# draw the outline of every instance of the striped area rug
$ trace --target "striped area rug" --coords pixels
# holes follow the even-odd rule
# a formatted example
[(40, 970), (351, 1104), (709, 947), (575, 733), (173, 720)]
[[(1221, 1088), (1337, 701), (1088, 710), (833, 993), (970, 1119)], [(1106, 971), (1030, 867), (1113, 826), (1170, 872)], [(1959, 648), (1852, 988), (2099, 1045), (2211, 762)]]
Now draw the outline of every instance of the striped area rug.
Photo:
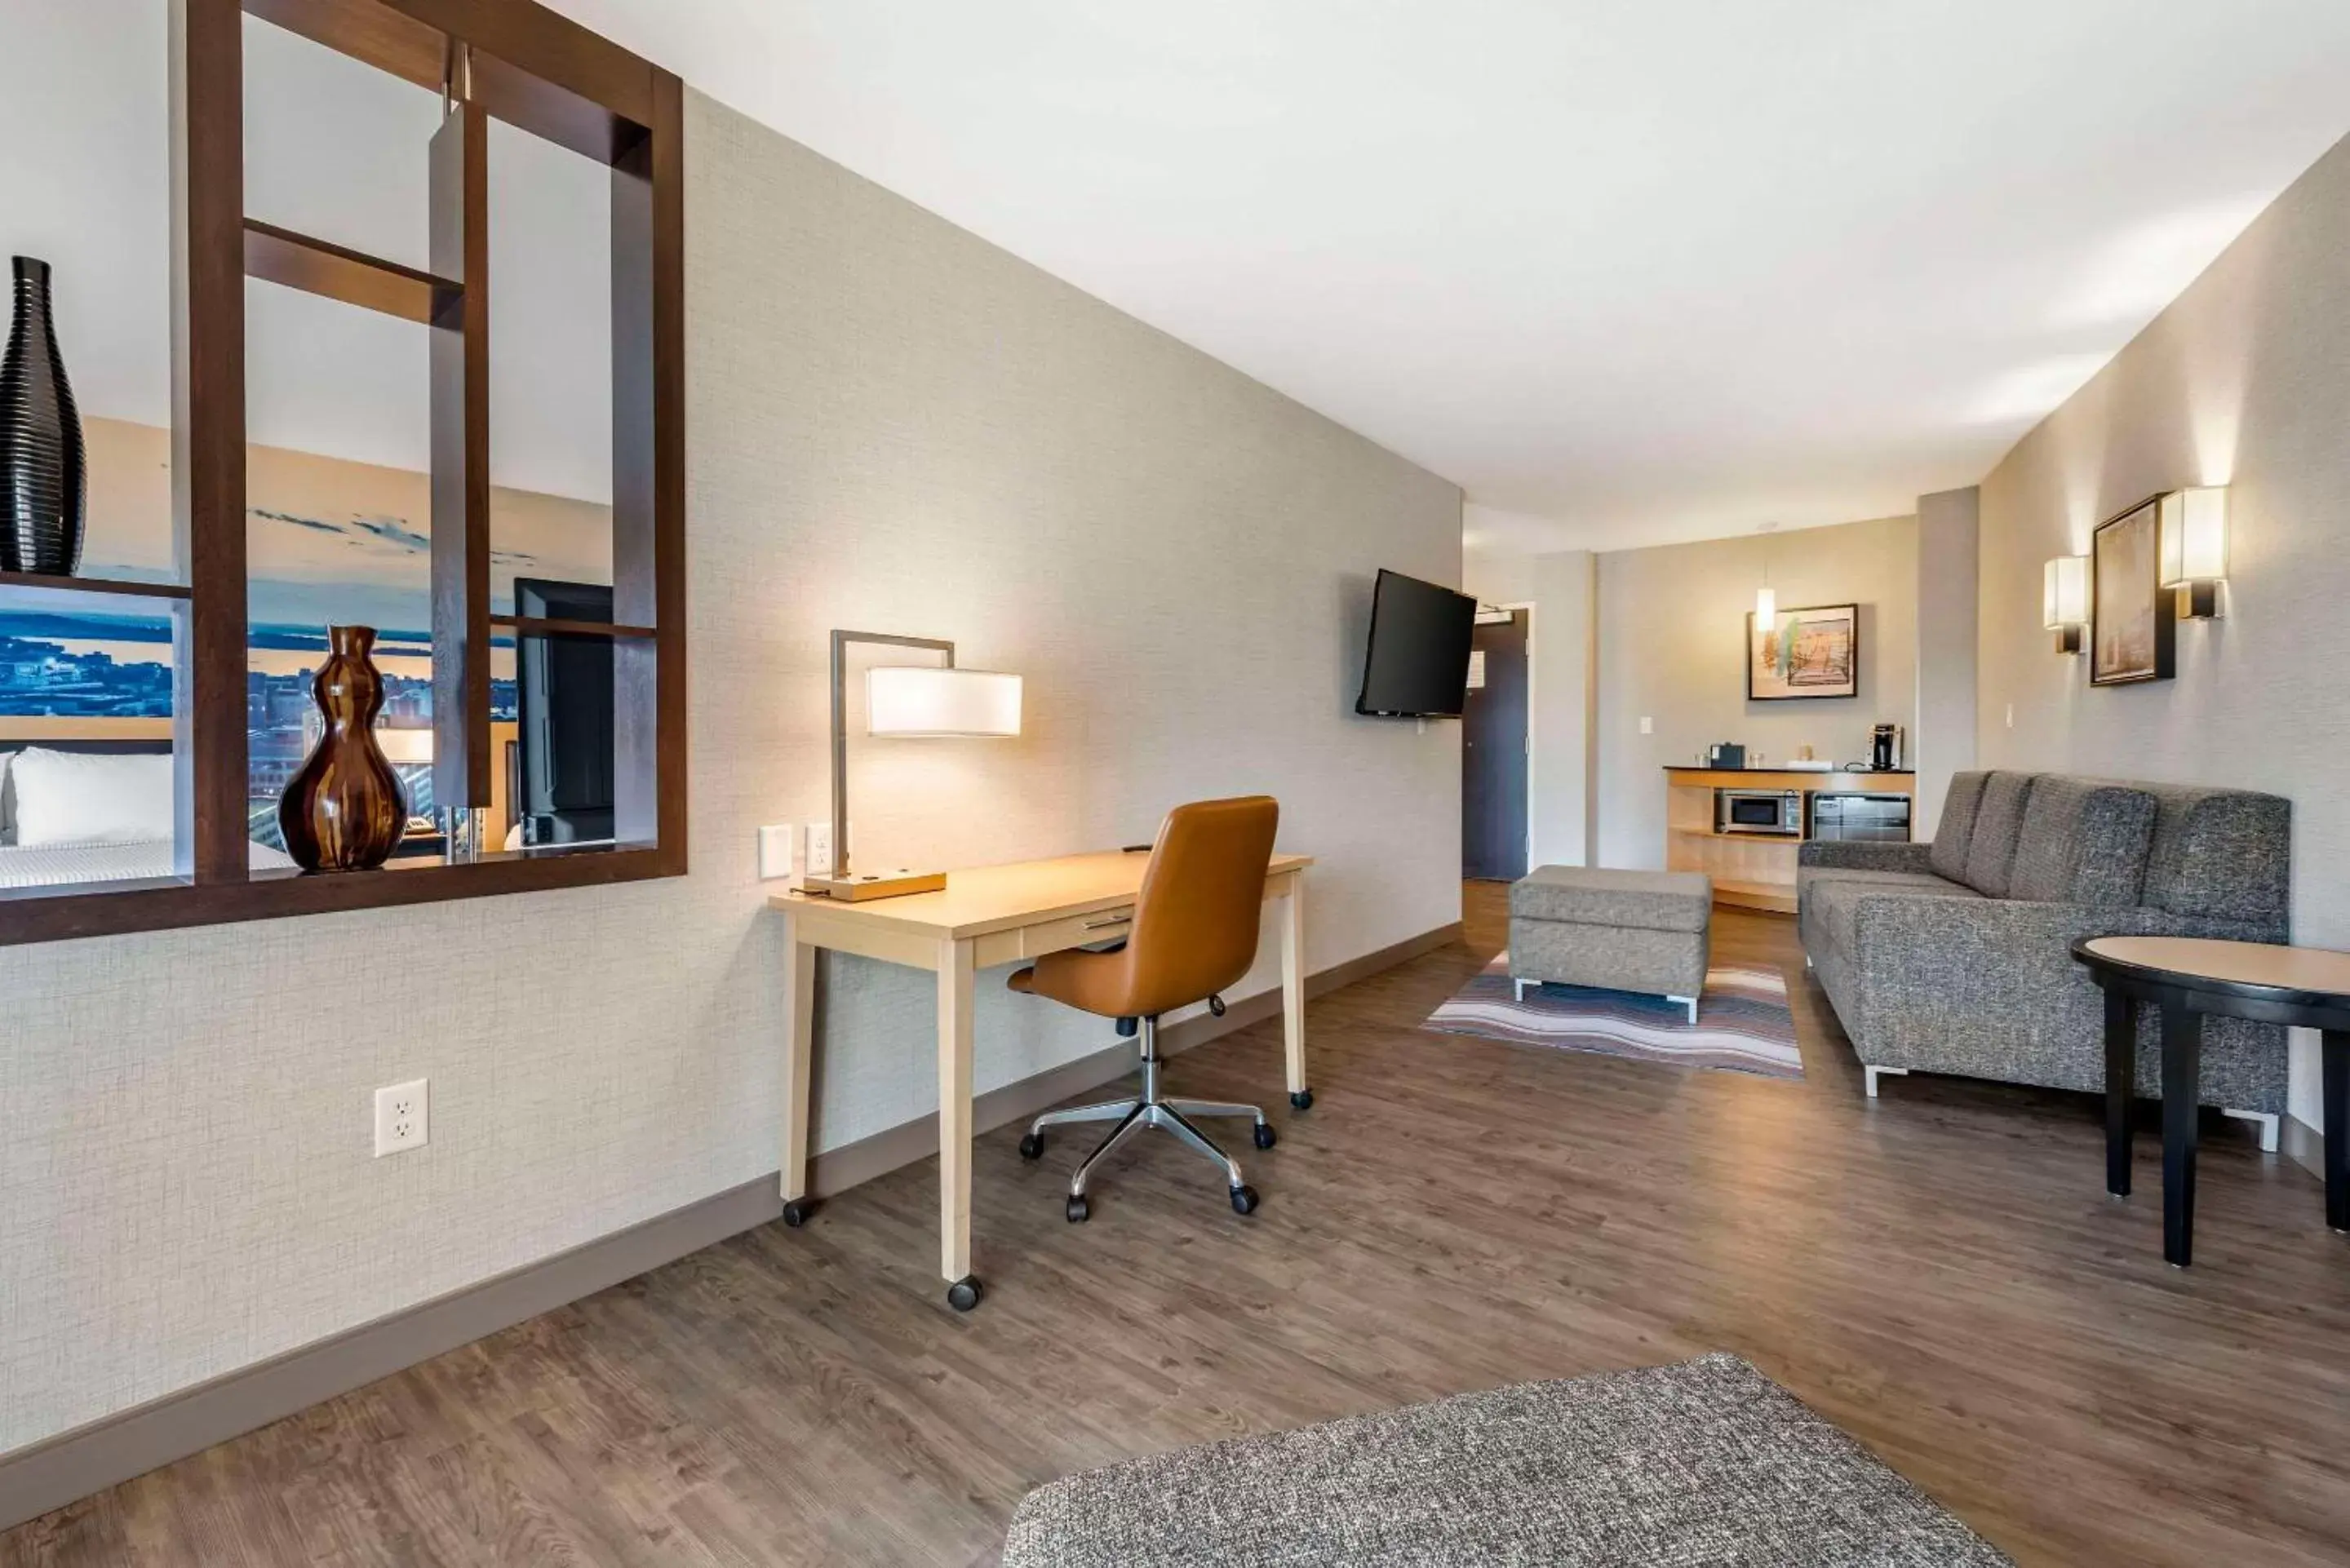
[(1505, 951), (1427, 1019), (1424, 1028), (1515, 1043), (1689, 1066), (1800, 1080), (1804, 1075), (1783, 978), (1775, 972), (1717, 968), (1709, 972), (1694, 1025), (1682, 1006), (1658, 997), (1599, 989), (1551, 984), (1529, 988), (1523, 1001), (1515, 1000)]

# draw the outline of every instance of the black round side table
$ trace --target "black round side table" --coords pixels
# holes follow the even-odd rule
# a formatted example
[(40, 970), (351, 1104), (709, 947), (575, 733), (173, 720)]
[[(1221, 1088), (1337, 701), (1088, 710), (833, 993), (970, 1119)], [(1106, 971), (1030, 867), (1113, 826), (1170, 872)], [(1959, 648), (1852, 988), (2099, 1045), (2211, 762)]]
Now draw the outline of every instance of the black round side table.
[(2164, 1257), (2183, 1268), (2190, 1263), (2203, 1017), (2220, 1015), (2323, 1031), (2324, 1164), (2327, 1220), (2333, 1229), (2350, 1232), (2350, 953), (2280, 945), (2186, 938), (2102, 937), (2076, 940), (2071, 950), (2106, 993), (2107, 1190), (2119, 1197), (2130, 1191), (2131, 1138), (2129, 1103), (2135, 1086), (2137, 1004), (2152, 1003), (2161, 1008), (2164, 1203)]

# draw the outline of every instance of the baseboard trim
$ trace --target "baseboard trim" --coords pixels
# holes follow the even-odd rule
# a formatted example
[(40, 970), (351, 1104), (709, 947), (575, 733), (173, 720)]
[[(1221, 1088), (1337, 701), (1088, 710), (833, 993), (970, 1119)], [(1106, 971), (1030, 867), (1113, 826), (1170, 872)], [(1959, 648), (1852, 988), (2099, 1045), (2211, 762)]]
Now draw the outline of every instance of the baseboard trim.
[(2324, 1137), (2321, 1131), (2289, 1113), (2281, 1117), (2282, 1150), (2287, 1157), (2308, 1170), (2322, 1182), (2324, 1179)]
[[(0, 1530), (4, 1530), (570, 1303), (781, 1217), (776, 1177), (773, 1173), (542, 1260), (0, 1456)], [(1121, 1044), (978, 1097), (975, 1127), (988, 1131), (1123, 1075), (1131, 1069), (1132, 1049)], [(936, 1119), (928, 1115), (816, 1157), (810, 1176), (817, 1193), (837, 1193), (936, 1153)], [(1457, 921), (1308, 977), (1309, 998), (1351, 983), (1460, 939)], [(1276, 990), (1237, 1002), (1221, 1020), (1207, 1014), (1169, 1027), (1160, 1037), (1163, 1051), (1178, 1054), (1279, 1012)]]

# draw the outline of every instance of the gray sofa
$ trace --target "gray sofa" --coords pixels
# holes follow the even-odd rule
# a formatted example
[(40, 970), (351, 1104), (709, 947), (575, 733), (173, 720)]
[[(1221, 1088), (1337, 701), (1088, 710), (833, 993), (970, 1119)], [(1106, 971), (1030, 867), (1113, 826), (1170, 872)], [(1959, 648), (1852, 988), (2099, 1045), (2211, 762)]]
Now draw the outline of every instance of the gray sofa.
[[(2291, 805), (2284, 798), (2246, 791), (2116, 782), (2055, 774), (1995, 772), (1955, 775), (1932, 844), (1815, 843), (1802, 846), (1798, 875), (1799, 926), (1805, 952), (1866, 1068), (1871, 1095), (1880, 1073), (1932, 1072), (2103, 1093), (2103, 996), (2068, 950), (2074, 938), (2104, 934), (2178, 935), (2274, 941), (2289, 940)], [(2285, 1036), (2281, 1027), (2214, 1017), (2206, 1023), (2200, 1101), (2262, 1121), (2270, 1147), (2288, 1094)], [(2144, 1008), (2137, 1066), (2140, 1094), (2159, 1096), (2158, 1021)]]

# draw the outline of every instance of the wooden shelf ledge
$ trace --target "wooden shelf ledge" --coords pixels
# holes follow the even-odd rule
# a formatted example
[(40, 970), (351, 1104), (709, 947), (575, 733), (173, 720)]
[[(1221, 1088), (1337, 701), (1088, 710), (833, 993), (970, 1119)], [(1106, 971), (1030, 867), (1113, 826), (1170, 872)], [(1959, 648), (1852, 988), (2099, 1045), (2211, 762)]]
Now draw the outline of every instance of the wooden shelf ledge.
[(445, 303), (463, 296), (462, 284), (247, 217), (244, 221), (244, 269), (248, 276), (429, 326)]
[(598, 638), (609, 639), (649, 639), (657, 637), (655, 628), (642, 626), (556, 618), (523, 617), (508, 614), (493, 614), (489, 618), (492, 627), (511, 629), (521, 635), (536, 636), (567, 636)]
[(182, 585), (16, 572), (0, 572), (0, 587), (56, 592), (175, 600), (185, 600), (191, 597), (189, 588)]

